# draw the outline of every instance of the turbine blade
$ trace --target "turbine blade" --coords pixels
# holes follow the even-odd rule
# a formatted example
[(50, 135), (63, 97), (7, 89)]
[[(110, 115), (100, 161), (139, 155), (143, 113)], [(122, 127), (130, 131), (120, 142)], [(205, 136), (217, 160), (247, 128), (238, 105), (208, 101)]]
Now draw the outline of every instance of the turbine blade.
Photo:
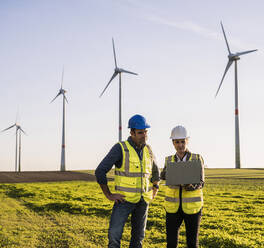
[(27, 135), (25, 131), (21, 128), (18, 128), (26, 135)]
[(50, 103), (52, 103), (61, 93), (60, 91)]
[(114, 39), (112, 38), (113, 51), (115, 64), (115, 68), (117, 68), (116, 54), (115, 50)]
[(221, 25), (224, 36), (227, 47), (229, 54), (231, 54), (231, 53), (228, 42), (226, 36), (222, 22), (221, 21)]
[(238, 56), (246, 54), (257, 51), (257, 49), (253, 50), (251, 50), (243, 52), (240, 52), (236, 54)]
[(223, 82), (225, 76), (228, 70), (232, 64), (234, 62), (231, 60), (229, 60), (225, 69), (221, 82), (215, 95), (215, 97), (216, 97), (220, 89)]
[(64, 64), (63, 66), (62, 75), (61, 84), (61, 88), (62, 90), (64, 76)]
[(10, 129), (15, 126), (17, 125), (15, 124), (1, 131), (2, 132), (3, 132)]
[(100, 95), (99, 97), (101, 97), (109, 85), (113, 79), (117, 76), (118, 72), (115, 71), (110, 80), (106, 86), (103, 91)]
[(133, 72), (122, 69), (120, 69), (120, 72), (129, 73), (129, 74), (138, 75), (138, 74)]
[(66, 96), (65, 95), (64, 93), (63, 96), (67, 103), (68, 103), (68, 100)]

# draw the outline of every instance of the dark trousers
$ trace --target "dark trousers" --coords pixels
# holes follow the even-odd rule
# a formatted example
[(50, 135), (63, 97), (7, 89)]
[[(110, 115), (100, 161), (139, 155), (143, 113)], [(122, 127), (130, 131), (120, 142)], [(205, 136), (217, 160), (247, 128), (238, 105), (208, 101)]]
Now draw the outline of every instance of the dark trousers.
[(166, 224), (167, 244), (167, 248), (176, 248), (178, 244), (179, 229), (183, 221), (185, 222), (186, 231), (187, 245), (188, 248), (198, 248), (198, 240), (199, 230), (201, 219), (201, 209), (198, 213), (194, 214), (186, 214), (183, 212), (181, 206), (178, 211), (175, 213), (166, 213)]
[(108, 248), (120, 248), (120, 243), (122, 236), (124, 226), (127, 220), (129, 215), (131, 214), (131, 238), (129, 248), (142, 248), (142, 242), (144, 238), (147, 219), (148, 205), (142, 197), (138, 203), (122, 202), (124, 203), (115, 203), (113, 207), (110, 223), (108, 235), (109, 241)]

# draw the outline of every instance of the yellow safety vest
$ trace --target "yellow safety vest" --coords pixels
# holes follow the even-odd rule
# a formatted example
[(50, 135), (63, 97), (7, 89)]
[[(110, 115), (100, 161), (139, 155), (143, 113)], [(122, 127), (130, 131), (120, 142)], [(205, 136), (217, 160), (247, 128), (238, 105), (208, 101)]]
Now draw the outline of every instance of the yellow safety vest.
[(117, 193), (125, 195), (125, 200), (132, 203), (137, 203), (140, 199), (142, 194), (146, 202), (151, 201), (152, 197), (152, 187), (150, 187), (150, 180), (152, 173), (152, 161), (153, 163), (152, 153), (150, 148), (147, 144), (143, 149), (143, 157), (141, 161), (137, 153), (134, 148), (130, 145), (128, 141), (123, 142), (119, 142), (122, 149), (123, 159), (121, 168), (115, 168), (115, 189)]
[[(203, 194), (202, 189), (198, 189), (191, 191), (186, 191), (183, 186), (182, 189), (182, 209), (184, 213), (189, 214), (194, 214), (199, 212), (203, 205)], [(180, 186), (166, 186), (165, 191), (165, 204), (164, 204), (166, 212), (171, 213), (176, 213), (178, 210), (180, 203)], [(200, 155), (196, 154), (191, 154), (191, 156), (189, 160), (201, 160)], [(174, 155), (172, 156), (166, 157), (166, 160), (165, 165), (170, 162), (175, 162), (175, 158)]]

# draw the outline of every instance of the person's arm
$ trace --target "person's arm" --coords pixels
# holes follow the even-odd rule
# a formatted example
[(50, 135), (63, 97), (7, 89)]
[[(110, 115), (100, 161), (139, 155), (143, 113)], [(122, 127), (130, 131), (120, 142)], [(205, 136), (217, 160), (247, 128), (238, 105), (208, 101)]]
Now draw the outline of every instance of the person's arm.
[(158, 166), (157, 166), (155, 158), (153, 159), (152, 172), (152, 176), (151, 181), (153, 184), (153, 194), (152, 199), (154, 199), (158, 192), (159, 188), (160, 175)]
[(123, 202), (124, 200), (124, 196), (120, 194), (112, 194), (107, 184), (107, 179), (106, 174), (112, 169), (113, 165), (117, 166), (119, 168), (121, 167), (123, 154), (122, 156), (122, 149), (119, 143), (115, 144), (110, 151), (98, 166), (95, 172), (95, 174), (97, 181), (101, 188), (104, 194), (109, 200), (117, 202)]
[(152, 176), (150, 180), (152, 182), (153, 186), (153, 194), (152, 199), (154, 199), (158, 191), (159, 187), (160, 176), (159, 169), (157, 165), (155, 156), (152, 151), (151, 147), (148, 144), (147, 146), (149, 150), (150, 155), (152, 159)]
[(100, 186), (103, 192), (107, 199), (109, 199), (111, 201), (115, 201), (116, 203), (120, 202), (124, 202), (125, 200), (124, 198), (125, 196), (121, 194), (113, 194), (111, 193), (107, 184), (106, 185), (104, 184), (100, 184)]
[(154, 185), (155, 184), (159, 183), (160, 179), (160, 175), (158, 166), (157, 165), (155, 160), (153, 160), (152, 169), (152, 174), (151, 181)]
[(162, 170), (160, 177), (161, 180), (166, 180), (166, 164), (165, 164), (163, 169)]
[(153, 160), (152, 169), (152, 176), (151, 181), (153, 185), (153, 194), (152, 199), (154, 199), (157, 194), (157, 193), (159, 189), (159, 184), (160, 178), (159, 173), (159, 169), (156, 163), (155, 159)]
[(166, 170), (167, 162), (167, 158), (165, 158), (165, 164), (163, 169), (162, 170), (160, 178), (162, 180), (166, 180)]

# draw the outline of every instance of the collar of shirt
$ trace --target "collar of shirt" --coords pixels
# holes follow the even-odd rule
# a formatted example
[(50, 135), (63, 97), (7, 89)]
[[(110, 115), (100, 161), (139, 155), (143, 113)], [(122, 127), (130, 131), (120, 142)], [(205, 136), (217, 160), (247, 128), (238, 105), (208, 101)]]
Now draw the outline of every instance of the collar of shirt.
[(176, 152), (175, 157), (175, 161), (177, 162), (181, 162), (179, 161), (185, 162), (189, 160), (191, 153), (188, 151), (186, 151), (184, 157), (181, 159)]
[(130, 135), (127, 140), (132, 147), (134, 148), (138, 155), (141, 160), (142, 160), (143, 150), (143, 149), (145, 145), (145, 144), (140, 148), (137, 147), (135, 143), (132, 139)]

